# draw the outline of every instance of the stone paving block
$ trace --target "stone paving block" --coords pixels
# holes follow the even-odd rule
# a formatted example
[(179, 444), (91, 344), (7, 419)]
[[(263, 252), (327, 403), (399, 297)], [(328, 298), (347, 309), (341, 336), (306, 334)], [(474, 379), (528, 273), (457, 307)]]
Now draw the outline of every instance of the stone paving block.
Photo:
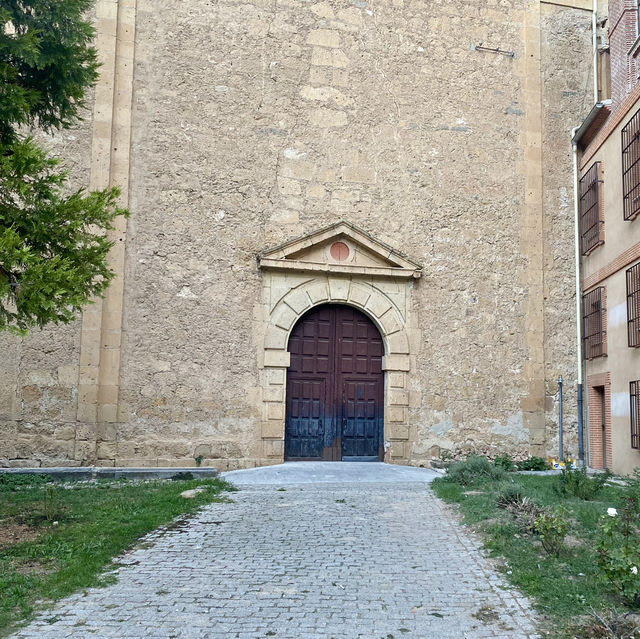
[[(233, 503), (208, 505), (183, 528), (151, 533), (145, 540), (150, 546), (119, 557), (118, 582), (103, 589), (89, 589), (85, 596), (73, 595), (42, 615), (15, 635), (13, 639), (78, 639), (96, 636), (123, 639), (217, 639), (256, 639), (272, 635), (276, 639), (375, 639), (388, 636), (412, 638), (536, 639), (535, 621), (527, 600), (495, 573), (481, 551), (480, 544), (463, 529), (425, 483), (366, 483), (287, 484), (285, 492), (276, 485), (246, 485), (231, 495)], [(481, 608), (496, 610), (496, 620), (484, 623), (473, 616)], [(52, 624), (44, 620), (59, 617)]]

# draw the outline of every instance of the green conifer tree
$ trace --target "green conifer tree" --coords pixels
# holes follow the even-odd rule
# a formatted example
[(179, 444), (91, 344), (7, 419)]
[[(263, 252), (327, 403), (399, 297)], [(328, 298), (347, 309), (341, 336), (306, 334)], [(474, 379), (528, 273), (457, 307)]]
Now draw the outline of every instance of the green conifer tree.
[(120, 192), (115, 188), (92, 192), (81, 190), (72, 193), (65, 187), (68, 175), (60, 166), (60, 160), (49, 155), (28, 133), (37, 128), (49, 133), (69, 127), (79, 121), (87, 90), (96, 83), (98, 75), (97, 53), (92, 44), (94, 30), (85, 17), (93, 0), (0, 0), (0, 329), (23, 333), (33, 327), (41, 327), (51, 322), (71, 322), (92, 297), (102, 295), (113, 276), (106, 259), (112, 243), (105, 237), (116, 216), (129, 214), (116, 203)]

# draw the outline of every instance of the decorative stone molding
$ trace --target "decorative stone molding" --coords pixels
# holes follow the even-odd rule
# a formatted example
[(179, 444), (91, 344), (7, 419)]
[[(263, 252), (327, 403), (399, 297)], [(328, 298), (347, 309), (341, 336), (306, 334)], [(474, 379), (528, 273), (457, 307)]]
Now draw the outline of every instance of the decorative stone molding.
[(286, 375), (289, 364), (288, 341), (293, 327), (304, 314), (316, 306), (329, 303), (353, 306), (368, 316), (380, 331), (385, 347), (383, 366), (385, 371), (384, 438), (391, 443), (391, 459), (401, 462), (408, 458), (409, 429), (408, 420), (409, 395), (407, 377), (411, 367), (410, 342), (407, 329), (411, 281), (421, 276), (421, 270), (417, 263), (348, 223), (341, 222), (258, 255), (259, 267), (265, 271), (265, 300), (264, 345), (261, 356), (263, 413), (262, 427), (263, 455), (275, 461), (283, 460), (286, 404)]
[[(307, 272), (319, 272), (399, 278), (420, 278), (422, 273), (420, 265), (392, 247), (376, 239), (361, 229), (344, 221), (335, 224), (265, 251), (257, 256), (259, 268)], [(345, 246), (348, 250), (344, 258), (331, 250), (336, 244)]]

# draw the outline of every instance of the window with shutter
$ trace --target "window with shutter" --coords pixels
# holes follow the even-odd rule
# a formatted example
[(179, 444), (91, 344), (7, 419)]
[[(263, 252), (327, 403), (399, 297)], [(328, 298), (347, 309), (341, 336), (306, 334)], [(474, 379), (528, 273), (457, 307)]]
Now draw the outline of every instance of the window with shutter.
[(606, 355), (605, 306), (605, 300), (604, 287), (598, 287), (583, 296), (583, 331), (584, 353), (587, 360)]
[(631, 347), (640, 347), (640, 262), (626, 271), (627, 307), (628, 331), (628, 345)]
[(581, 251), (584, 256), (604, 242), (602, 230), (603, 225), (601, 205), (602, 197), (602, 166), (601, 162), (595, 162), (580, 180), (579, 189), (580, 228), (581, 240)]
[(640, 211), (640, 111), (638, 111), (622, 130), (622, 154), (623, 176), (623, 205), (624, 219), (629, 220), (634, 219)]

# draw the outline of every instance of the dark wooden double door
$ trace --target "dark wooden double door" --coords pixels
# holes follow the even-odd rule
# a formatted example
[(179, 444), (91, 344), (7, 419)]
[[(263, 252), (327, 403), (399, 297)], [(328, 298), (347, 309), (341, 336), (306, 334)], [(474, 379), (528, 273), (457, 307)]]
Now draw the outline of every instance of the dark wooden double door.
[(302, 317), (293, 329), (289, 341), (291, 360), (287, 376), (285, 456), (289, 460), (319, 460), (374, 461), (383, 458), (383, 410), (384, 378), (382, 368), (383, 344), (380, 334), (369, 318), (353, 308), (337, 305), (324, 305), (314, 309)]

